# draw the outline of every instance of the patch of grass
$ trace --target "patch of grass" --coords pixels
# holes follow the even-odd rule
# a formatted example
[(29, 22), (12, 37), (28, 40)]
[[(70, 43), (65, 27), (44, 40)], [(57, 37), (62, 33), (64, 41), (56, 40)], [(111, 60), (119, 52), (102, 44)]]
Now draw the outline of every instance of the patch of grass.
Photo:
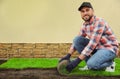
[(79, 70), (80, 67), (84, 67), (85, 66), (85, 62), (81, 62), (78, 67), (77, 67), (72, 71), (73, 72), (67, 75), (82, 75), (87, 76), (85, 75), (89, 76), (87, 75), (92, 76), (120, 76), (120, 58), (116, 58), (115, 60), (116, 64), (116, 67), (115, 72), (107, 72), (103, 70), (97, 70), (99, 71), (91, 70), (84, 70), (86, 71)]
[[(1, 65), (0, 64), (0, 69), (19, 69), (34, 68), (56, 68), (58, 64), (58, 59), (56, 58), (12, 58), (10, 59), (6, 62)], [(120, 76), (120, 58), (116, 58), (115, 60), (116, 64), (116, 71), (114, 72), (107, 72), (103, 70), (95, 71), (91, 70), (81, 71), (79, 69), (80, 67), (84, 67), (85, 66), (85, 62), (84, 61), (79, 64), (71, 73), (67, 74), (68, 75), (72, 76), (70, 75), (77, 75), (75, 76), (80, 75), (84, 76), (82, 75), (87, 76)]]
[(56, 67), (58, 63), (58, 59), (53, 58), (55, 59), (51, 58), (52, 59), (48, 58), (50, 59), (46, 58), (13, 58), (9, 59), (5, 64), (4, 62), (1, 66), (0, 64), (0, 68), (5, 69), (19, 69), (32, 68), (56, 68)]

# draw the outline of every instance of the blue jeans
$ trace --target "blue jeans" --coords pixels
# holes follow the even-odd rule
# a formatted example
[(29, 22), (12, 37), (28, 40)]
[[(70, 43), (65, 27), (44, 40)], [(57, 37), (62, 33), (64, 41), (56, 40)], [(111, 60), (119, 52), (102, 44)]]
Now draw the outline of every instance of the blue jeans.
[[(94, 49), (92, 53), (91, 52), (92, 56), (86, 56), (85, 60), (87, 64), (88, 68), (93, 69), (101, 69), (105, 68), (109, 66), (113, 63), (113, 61), (116, 56), (116, 54), (111, 51), (107, 49)], [(84, 50), (85, 46), (89, 43), (89, 39), (86, 38), (81, 36), (79, 36), (75, 37), (75, 39), (73, 41), (74, 48), (81, 54), (82, 50)]]

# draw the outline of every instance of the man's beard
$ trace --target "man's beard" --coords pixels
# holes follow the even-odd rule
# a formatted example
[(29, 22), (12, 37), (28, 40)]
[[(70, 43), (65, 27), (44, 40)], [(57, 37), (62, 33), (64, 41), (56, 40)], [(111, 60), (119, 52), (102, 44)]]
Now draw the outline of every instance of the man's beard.
[(92, 17), (93, 16), (87, 15), (86, 15), (82, 18), (85, 22), (89, 22)]

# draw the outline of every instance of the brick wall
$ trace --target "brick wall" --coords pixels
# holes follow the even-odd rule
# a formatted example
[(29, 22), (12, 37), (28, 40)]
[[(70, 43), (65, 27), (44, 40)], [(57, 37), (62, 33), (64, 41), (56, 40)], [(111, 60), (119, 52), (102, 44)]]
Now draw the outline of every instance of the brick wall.
[[(15, 57), (20, 58), (47, 58), (45, 57), (50, 58), (58, 58), (62, 57), (66, 54), (67, 54), (68, 51), (71, 45), (71, 43), (0, 43), (0, 59), (3, 58), (1, 59), (6, 59)], [(73, 56), (74, 57), (76, 57), (78, 55), (77, 51)]]
[[(68, 52), (69, 48), (71, 45), (71, 43), (0, 43), (0, 58), (5, 59), (3, 58), (8, 58), (6, 59), (15, 57), (20, 58), (47, 58), (45, 57), (50, 58), (58, 58), (62, 57)], [(78, 54), (74, 54), (73, 57), (74, 57)]]

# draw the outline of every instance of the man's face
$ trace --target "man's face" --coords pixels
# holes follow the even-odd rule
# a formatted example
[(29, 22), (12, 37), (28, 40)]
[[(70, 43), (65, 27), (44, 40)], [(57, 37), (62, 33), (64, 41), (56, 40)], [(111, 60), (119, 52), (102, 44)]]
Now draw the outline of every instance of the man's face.
[(83, 7), (80, 12), (81, 14), (82, 19), (86, 22), (90, 21), (90, 20), (94, 14), (94, 12), (92, 8), (87, 7)]

